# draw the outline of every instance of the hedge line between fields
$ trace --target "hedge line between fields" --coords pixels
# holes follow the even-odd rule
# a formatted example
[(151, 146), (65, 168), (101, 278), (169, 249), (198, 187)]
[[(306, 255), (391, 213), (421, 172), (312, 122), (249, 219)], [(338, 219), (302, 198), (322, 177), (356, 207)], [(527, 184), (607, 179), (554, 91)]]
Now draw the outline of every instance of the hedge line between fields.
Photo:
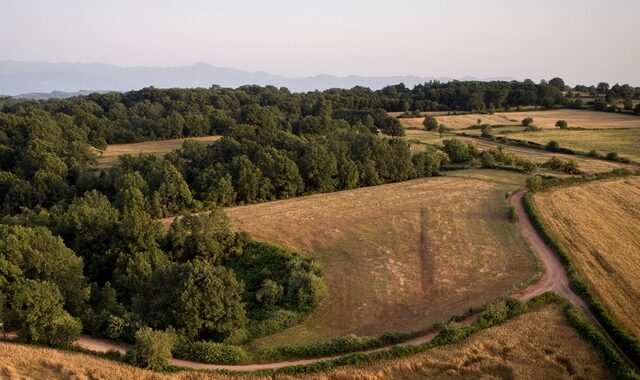
[(590, 290), (588, 285), (578, 272), (574, 263), (568, 254), (557, 242), (554, 236), (543, 223), (533, 204), (531, 193), (527, 193), (523, 199), (525, 209), (535, 227), (548, 245), (552, 248), (559, 257), (567, 272), (569, 277), (572, 289), (584, 300), (597, 319), (625, 353), (637, 366), (640, 362), (640, 345), (636, 338), (629, 333), (616, 321), (611, 316), (605, 309), (601, 303), (597, 298)]
[[(334, 359), (303, 365), (282, 368), (274, 370), (266, 370), (254, 372), (254, 374), (271, 375), (296, 375), (322, 372), (346, 365), (361, 365), (380, 361), (400, 358), (409, 356), (437, 347), (460, 342), (480, 331), (500, 324), (525, 313), (536, 310), (551, 304), (563, 304), (568, 302), (556, 293), (546, 292), (529, 300), (525, 303), (513, 298), (509, 298), (490, 305), (484, 313), (474, 322), (467, 326), (461, 326), (454, 322), (441, 325), (438, 334), (430, 342), (422, 344), (395, 346), (387, 350), (368, 353), (353, 353)], [(238, 373), (231, 371), (220, 371), (232, 375)]]

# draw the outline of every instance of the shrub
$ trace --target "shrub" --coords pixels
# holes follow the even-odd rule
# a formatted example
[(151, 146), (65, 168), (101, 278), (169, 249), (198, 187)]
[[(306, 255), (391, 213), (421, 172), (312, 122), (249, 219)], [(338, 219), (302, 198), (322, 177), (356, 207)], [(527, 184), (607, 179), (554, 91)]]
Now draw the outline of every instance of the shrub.
[(510, 206), (509, 209), (509, 219), (514, 223), (518, 221), (518, 215), (516, 210), (514, 206)]
[(136, 332), (135, 337), (135, 344), (129, 350), (125, 356), (125, 360), (129, 363), (143, 368), (147, 368), (152, 370), (161, 371), (167, 369), (168, 365), (168, 361), (171, 357), (171, 353), (175, 342), (175, 336), (168, 332), (154, 330), (148, 327), (143, 327)]
[(526, 182), (526, 184), (530, 191), (535, 192), (541, 189), (542, 185), (542, 178), (539, 176), (528, 176)]
[(564, 129), (568, 128), (568, 123), (564, 120), (558, 120), (555, 124), (555, 126), (561, 128), (559, 129)]
[(588, 156), (595, 158), (603, 158), (604, 156), (598, 151), (594, 149), (588, 153)]
[(481, 132), (481, 136), (484, 137), (488, 138), (493, 137), (493, 131), (491, 126), (490, 125), (486, 125), (482, 127)]
[(438, 126), (438, 122), (437, 121), (434, 117), (430, 116), (426, 116), (424, 120), (423, 121), (423, 125), (427, 131), (433, 131), (437, 130)]
[(527, 127), (533, 124), (533, 118), (529, 117), (527, 117), (523, 119), (521, 123), (522, 123), (523, 126)]
[(469, 161), (472, 157), (470, 150), (468, 145), (461, 141), (456, 139), (451, 139), (449, 140), (444, 140), (443, 143), (444, 147), (444, 151), (450, 158), (451, 162), (456, 163), (460, 163)]
[(250, 319), (247, 328), (249, 335), (253, 339), (272, 334), (283, 330), (294, 325), (300, 321), (302, 314), (290, 310), (282, 309), (276, 309), (266, 313), (267, 317), (265, 319), (262, 315), (260, 319)]
[(616, 161), (620, 159), (620, 157), (618, 153), (614, 151), (610, 152), (608, 152), (605, 157), (607, 160)]
[(174, 351), (175, 356), (184, 359), (211, 364), (237, 364), (249, 361), (249, 354), (245, 349), (239, 346), (225, 344), (206, 341), (187, 343), (177, 345)]
[(545, 149), (549, 151), (557, 151), (560, 147), (559, 143), (553, 139), (546, 144)]

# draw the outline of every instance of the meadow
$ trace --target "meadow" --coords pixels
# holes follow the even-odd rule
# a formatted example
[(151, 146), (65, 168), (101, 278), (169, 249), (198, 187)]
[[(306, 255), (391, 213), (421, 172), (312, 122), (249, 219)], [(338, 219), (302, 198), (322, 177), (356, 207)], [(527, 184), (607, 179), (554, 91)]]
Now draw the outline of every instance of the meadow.
[(509, 221), (505, 194), (522, 186), (525, 177), (518, 173), (481, 170), (455, 172), (445, 177), (432, 178), (246, 206), (226, 209), (235, 228), (246, 230), (256, 239), (272, 242), (317, 258), (324, 267), (328, 292), (323, 300), (302, 323), (280, 333), (253, 342), (254, 347), (308, 343), (348, 334), (376, 336), (389, 331), (410, 332), (422, 329), (503, 295), (529, 279), (536, 271), (535, 260), (516, 225)]
[[(517, 157), (528, 159), (538, 163), (542, 163), (548, 160), (552, 157), (558, 157), (566, 160), (570, 159), (576, 161), (583, 172), (590, 173), (594, 173), (613, 170), (619, 168), (629, 168), (633, 169), (637, 168), (636, 166), (586, 157), (585, 156), (564, 154), (535, 149), (503, 144), (486, 140), (448, 134), (444, 134), (441, 138), (438, 133), (423, 130), (407, 130), (405, 139), (415, 142), (411, 144), (411, 151), (416, 152), (424, 150), (429, 145), (441, 146), (444, 139), (456, 138), (471, 143), (481, 150), (491, 149), (501, 145), (505, 151), (514, 153)], [(539, 171), (545, 171), (540, 168)], [(419, 144), (414, 143), (419, 141)]]
[(569, 148), (578, 151), (585, 152), (589, 152), (594, 149), (603, 154), (610, 152), (615, 152), (634, 161), (640, 161), (640, 128), (635, 128), (631, 129), (611, 129), (589, 130), (546, 130), (534, 132), (515, 133), (507, 135), (507, 138), (530, 141), (542, 144), (546, 144), (552, 140), (557, 141), (561, 147)]
[(539, 310), (520, 316), (501, 325), (484, 330), (457, 344), (436, 348), (405, 358), (379, 362), (362, 366), (348, 366), (317, 374), (293, 377), (284, 375), (267, 376), (235, 375), (189, 371), (166, 374), (141, 369), (84, 354), (26, 345), (0, 343), (0, 377), (10, 379), (38, 378), (57, 379), (126, 379), (157, 380), (240, 379), (244, 378), (259, 379), (290, 379), (294, 378), (327, 379), (377, 379), (400, 378), (406, 379), (439, 378), (464, 378), (473, 379), (481, 377), (504, 378), (609, 378), (604, 363), (589, 344), (585, 342), (567, 322), (559, 307), (551, 305)]
[(98, 168), (107, 168), (115, 165), (118, 161), (118, 157), (127, 154), (135, 155), (140, 154), (152, 154), (160, 156), (172, 151), (180, 148), (185, 140), (194, 140), (204, 144), (209, 144), (221, 138), (221, 136), (212, 136), (194, 137), (175, 139), (150, 141), (136, 143), (116, 144), (109, 144), (101, 154), (98, 150)]
[(576, 186), (556, 188), (536, 194), (534, 198), (536, 208), (562, 248), (570, 254), (580, 273), (590, 285), (592, 290), (616, 320), (637, 337), (640, 337), (640, 304), (638, 300), (640, 296), (640, 245), (637, 234), (640, 223), (640, 177), (593, 182)]

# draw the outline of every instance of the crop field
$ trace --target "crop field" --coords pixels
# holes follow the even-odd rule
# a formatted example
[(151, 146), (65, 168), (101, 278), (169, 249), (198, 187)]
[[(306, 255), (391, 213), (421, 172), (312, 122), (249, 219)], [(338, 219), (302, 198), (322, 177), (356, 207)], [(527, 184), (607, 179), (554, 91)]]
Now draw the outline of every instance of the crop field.
[(109, 144), (102, 154), (98, 153), (98, 166), (101, 168), (107, 168), (115, 165), (118, 161), (118, 157), (127, 154), (146, 154), (163, 155), (169, 152), (180, 148), (183, 142), (188, 139), (197, 141), (205, 144), (209, 144), (221, 138), (221, 136), (212, 136), (195, 137), (176, 139), (151, 141), (137, 143), (119, 144)]
[[(521, 125), (521, 121), (527, 117), (533, 117), (535, 126), (546, 129), (558, 129), (554, 124), (559, 120), (566, 120), (570, 127), (576, 127), (590, 129), (617, 129), (640, 128), (640, 117), (616, 113), (600, 112), (585, 110), (577, 110), (564, 109), (560, 110), (540, 111), (505, 112), (490, 114), (473, 114), (451, 115), (439, 113), (433, 115), (439, 123), (455, 130), (464, 129), (476, 124), (478, 119), (484, 124), (511, 126), (515, 127)], [(410, 129), (423, 128), (422, 124), (423, 118), (401, 118), (400, 121), (403, 126)]]
[(313, 196), (226, 209), (235, 228), (247, 230), (257, 239), (272, 242), (317, 257), (324, 266), (328, 293), (320, 304), (304, 322), (281, 333), (257, 340), (255, 346), (305, 343), (348, 334), (376, 336), (389, 331), (411, 332), (422, 329), (504, 294), (530, 278), (536, 270), (535, 260), (516, 226), (508, 218), (505, 193), (521, 187), (525, 177), (517, 173), (476, 170), (456, 172), (452, 175)]
[[(548, 306), (540, 310), (523, 315), (501, 325), (484, 330), (457, 344), (433, 349), (410, 357), (360, 366), (343, 367), (327, 372), (303, 377), (311, 379), (377, 379), (400, 378), (407, 379), (438, 378), (477, 378), (484, 377), (507, 378), (565, 378), (569, 377), (594, 379), (610, 377), (597, 353), (567, 323), (558, 306)], [(0, 378), (15, 379), (26, 378), (93, 379), (192, 380), (207, 379), (214, 380), (248, 378), (255, 379), (286, 379), (299, 377), (278, 376), (272, 377), (229, 375), (189, 371), (164, 374), (141, 369), (79, 353), (60, 351), (48, 348), (5, 343), (0, 343)]]
[(588, 152), (594, 149), (604, 154), (614, 151), (635, 161), (640, 161), (640, 128), (632, 129), (590, 130), (546, 130), (535, 132), (530, 132), (509, 134), (508, 137), (514, 139), (525, 140), (545, 144), (552, 140), (557, 141), (561, 146), (579, 151)]
[(543, 309), (526, 314), (499, 326), (482, 331), (458, 344), (436, 348), (407, 358), (359, 366), (340, 368), (325, 374), (310, 377), (314, 379), (389, 379), (393, 378), (412, 379), (458, 379), (497, 378), (501, 379), (526, 378), (540, 378), (549, 379), (572, 378), (599, 379), (610, 378), (602, 360), (597, 353), (568, 323), (558, 306), (548, 306)]
[(593, 182), (577, 186), (558, 188), (536, 194), (534, 198), (537, 210), (542, 216), (545, 223), (555, 235), (559, 243), (572, 257), (578, 267), (579, 271), (591, 285), (593, 291), (617, 320), (637, 337), (640, 337), (640, 301), (640, 240), (638, 240), (638, 227), (640, 223), (640, 176), (630, 178)]
[(637, 169), (637, 166), (629, 165), (615, 162), (589, 158), (584, 156), (556, 153), (510, 145), (501, 144), (494, 142), (461, 136), (454, 136), (447, 134), (440, 138), (438, 133), (421, 130), (407, 130), (405, 138), (410, 141), (412, 140), (421, 142), (419, 144), (411, 143), (411, 150), (415, 152), (422, 151), (427, 147), (423, 144), (437, 145), (442, 145), (442, 140), (454, 138), (469, 142), (475, 145), (478, 149), (483, 150), (494, 148), (500, 145), (507, 151), (514, 153), (518, 157), (529, 159), (537, 163), (541, 163), (553, 157), (565, 159), (571, 159), (577, 162), (581, 170), (587, 173), (594, 173), (608, 171), (619, 168)]

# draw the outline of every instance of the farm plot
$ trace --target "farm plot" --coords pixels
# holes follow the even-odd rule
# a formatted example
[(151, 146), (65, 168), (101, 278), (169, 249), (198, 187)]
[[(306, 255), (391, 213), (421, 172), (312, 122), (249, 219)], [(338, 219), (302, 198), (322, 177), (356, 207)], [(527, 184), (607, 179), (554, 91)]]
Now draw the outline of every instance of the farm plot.
[(185, 140), (194, 140), (204, 144), (209, 144), (221, 138), (221, 136), (204, 136), (202, 137), (195, 137), (176, 139), (166, 140), (150, 141), (137, 143), (119, 144), (109, 144), (102, 154), (98, 153), (98, 167), (103, 168), (107, 168), (115, 165), (118, 161), (118, 157), (127, 154), (146, 154), (163, 155), (169, 152), (180, 148)]
[(413, 142), (410, 147), (413, 152), (418, 152), (426, 149), (427, 145), (434, 145), (438, 146), (442, 145), (442, 140), (454, 138), (474, 144), (480, 150), (492, 149), (500, 145), (507, 151), (514, 153), (518, 157), (529, 159), (537, 163), (541, 163), (548, 160), (552, 157), (556, 157), (564, 159), (571, 159), (577, 162), (581, 170), (587, 173), (594, 173), (608, 171), (619, 168), (628, 168), (632, 170), (637, 169), (637, 166), (630, 165), (609, 161), (600, 160), (578, 155), (573, 155), (549, 152), (536, 149), (532, 149), (516, 146), (501, 144), (495, 142), (460, 136), (448, 135), (446, 134), (441, 137), (436, 133), (423, 130), (408, 130), (405, 137), (408, 141)]
[(603, 154), (610, 152), (616, 152), (623, 156), (627, 157), (634, 161), (640, 161), (640, 128), (632, 129), (587, 130), (546, 130), (535, 132), (530, 132), (509, 134), (507, 137), (514, 139), (530, 141), (542, 144), (545, 144), (552, 140), (557, 141), (561, 147), (573, 149), (577, 151), (588, 152), (594, 149)]
[(640, 242), (637, 235), (640, 222), (640, 176), (629, 178), (594, 182), (576, 186), (557, 188), (534, 195), (535, 204), (545, 223), (555, 235), (559, 243), (571, 256), (578, 268), (579, 272), (591, 286), (592, 290), (616, 319), (634, 335), (640, 338), (640, 302)]
[(602, 360), (592, 346), (585, 342), (568, 323), (558, 306), (548, 306), (543, 309), (526, 314), (499, 326), (482, 331), (463, 342), (449, 346), (439, 347), (411, 357), (364, 366), (356, 366), (337, 369), (326, 374), (310, 376), (314, 379), (381, 379), (400, 378), (404, 379), (499, 378), (582, 378), (597, 379), (610, 377)]
[(456, 172), (455, 176), (424, 179), (361, 189), (226, 209), (234, 227), (249, 231), (255, 238), (271, 242), (317, 257), (324, 266), (328, 293), (321, 303), (304, 322), (285, 331), (253, 342), (255, 347), (312, 342), (346, 334), (377, 335), (390, 331), (416, 331), (477, 306), (508, 292), (531, 277), (535, 271), (535, 260), (516, 226), (508, 219), (505, 193), (521, 187), (524, 176), (516, 173), (477, 170)]

